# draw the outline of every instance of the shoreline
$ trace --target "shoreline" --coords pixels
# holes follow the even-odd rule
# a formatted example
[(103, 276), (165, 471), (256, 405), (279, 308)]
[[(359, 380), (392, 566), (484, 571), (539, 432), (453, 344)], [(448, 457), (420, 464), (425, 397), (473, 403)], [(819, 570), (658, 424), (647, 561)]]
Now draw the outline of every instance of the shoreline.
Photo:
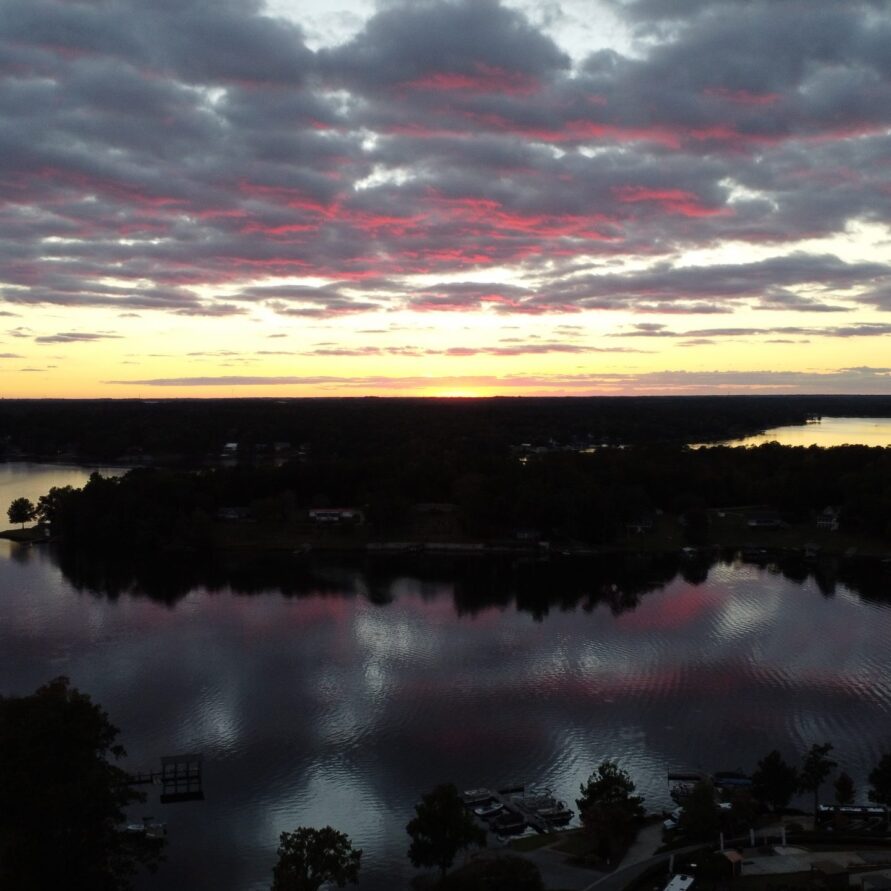
[[(487, 538), (468, 538), (455, 536), (425, 537), (417, 531), (387, 539), (375, 537), (366, 526), (317, 529), (302, 523), (287, 524), (250, 521), (217, 521), (206, 544), (201, 549), (181, 538), (170, 539), (159, 551), (191, 551), (204, 550), (219, 554), (254, 552), (289, 552), (297, 556), (315, 553), (345, 553), (375, 556), (501, 556), (541, 560), (628, 555), (675, 555), (691, 563), (719, 558), (722, 554), (735, 553), (748, 562), (768, 562), (772, 559), (800, 559), (815, 566), (826, 559), (863, 558), (886, 562), (891, 570), (891, 542), (850, 532), (820, 530), (804, 524), (771, 529), (758, 529), (741, 526), (740, 517), (730, 518), (731, 511), (712, 511), (722, 518), (711, 527), (706, 541), (691, 544), (677, 516), (661, 515), (651, 531), (608, 542), (595, 543), (578, 540), (514, 539), (503, 536)], [(49, 534), (44, 526), (36, 525), (0, 530), (0, 538), (22, 544), (65, 542)]]

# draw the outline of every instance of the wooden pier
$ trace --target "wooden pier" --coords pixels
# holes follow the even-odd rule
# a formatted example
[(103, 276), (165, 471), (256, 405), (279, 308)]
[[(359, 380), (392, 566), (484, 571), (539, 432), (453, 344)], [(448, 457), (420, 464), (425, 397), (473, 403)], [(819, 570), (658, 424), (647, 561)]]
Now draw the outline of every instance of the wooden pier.
[(521, 816), (527, 824), (542, 834), (549, 832), (551, 828), (546, 820), (539, 815), (534, 808), (534, 803), (548, 793), (544, 793), (529, 798), (526, 788), (500, 790), (495, 793), (495, 800), (502, 804), (505, 809)]
[[(562, 825), (571, 819), (573, 813), (553, 797), (553, 793), (548, 789), (537, 786), (515, 786), (494, 791), (481, 789), (466, 793), (465, 806), (471, 808), (476, 804), (494, 802), (501, 805), (504, 814), (513, 815), (540, 833), (552, 832), (556, 826)], [(498, 831), (498, 818), (497, 815), (488, 827), (494, 831)], [(476, 792), (477, 798), (473, 799)]]
[(161, 770), (157, 771), (132, 774), (128, 781), (128, 785), (143, 785), (150, 784), (162, 786), (161, 803), (172, 803), (203, 800), (202, 754), (189, 753), (179, 755), (161, 757)]

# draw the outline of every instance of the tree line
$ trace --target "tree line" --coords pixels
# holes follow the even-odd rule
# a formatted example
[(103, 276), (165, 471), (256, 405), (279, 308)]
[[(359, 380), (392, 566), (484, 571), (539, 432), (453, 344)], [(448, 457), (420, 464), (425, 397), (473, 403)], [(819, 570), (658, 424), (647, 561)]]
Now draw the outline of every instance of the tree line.
[(879, 396), (705, 396), (697, 397), (603, 397), (450, 399), (386, 398), (99, 400), (0, 400), (0, 457), (26, 456), (81, 461), (118, 461), (150, 457), (160, 462), (194, 464), (219, 455), (226, 443), (234, 443), (241, 459), (261, 458), (277, 443), (347, 458), (363, 457), (407, 445), (415, 452), (440, 445), (449, 450), (496, 453), (523, 442), (534, 446), (697, 442), (741, 437), (780, 425), (801, 424), (813, 416), (891, 417), (891, 398)]
[[(751, 785), (737, 785), (723, 795), (710, 778), (703, 778), (688, 788), (678, 799), (682, 805), (675, 811), (675, 832), (687, 841), (713, 841), (721, 831), (729, 836), (743, 832), (752, 827), (760, 812), (778, 814), (786, 810), (795, 793), (813, 795), (814, 816), (819, 810), (819, 792), (839, 764), (831, 758), (833, 747), (829, 742), (812, 745), (802, 758), (800, 766), (789, 764), (777, 750), (773, 750), (761, 759), (751, 777)], [(580, 788), (580, 796), (576, 803), (592, 850), (607, 865), (617, 862), (633, 840), (644, 819), (644, 799), (635, 794), (635, 786), (629, 775), (613, 761), (605, 760)], [(869, 775), (868, 801), (891, 809), (891, 752), (886, 752)], [(835, 804), (852, 806), (857, 796), (854, 781), (843, 769), (837, 775), (833, 783)]]
[(669, 446), (598, 450), (593, 453), (556, 453), (528, 456), (524, 463), (514, 454), (460, 456), (438, 450), (414, 451), (408, 447), (359, 459), (320, 454), (277, 467), (248, 465), (190, 471), (139, 467), (116, 479), (93, 475), (83, 489), (55, 488), (31, 505), (15, 501), (14, 523), (36, 518), (79, 547), (157, 548), (173, 545), (197, 548), (213, 546), (215, 523), (222, 509), (236, 507), (257, 522), (287, 526), (306, 521), (308, 509), (332, 506), (355, 507), (364, 511), (366, 537), (392, 538), (411, 534), (418, 526), (417, 505), (446, 505), (455, 535), (480, 539), (512, 538), (526, 528), (551, 541), (613, 542), (626, 536), (628, 525), (658, 511), (685, 519), (690, 535), (708, 536), (702, 511), (739, 506), (770, 507), (790, 522), (810, 522), (827, 505), (838, 509), (842, 530), (891, 540), (891, 449), (855, 446), (799, 448), (770, 444), (748, 449), (718, 447), (698, 450)]

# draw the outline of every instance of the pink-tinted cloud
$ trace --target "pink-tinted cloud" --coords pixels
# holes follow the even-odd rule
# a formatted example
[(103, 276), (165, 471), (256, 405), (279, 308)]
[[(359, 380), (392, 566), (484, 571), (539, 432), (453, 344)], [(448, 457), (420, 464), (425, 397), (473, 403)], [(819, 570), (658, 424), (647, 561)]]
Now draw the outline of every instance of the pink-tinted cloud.
[(715, 97), (727, 102), (747, 106), (772, 106), (780, 100), (780, 93), (757, 93), (744, 89), (730, 89), (722, 87), (707, 87), (704, 91), (704, 95)]
[(616, 187), (615, 191), (620, 202), (627, 203), (637, 203), (644, 202), (656, 204), (666, 212), (691, 217), (705, 217), (731, 213), (730, 208), (712, 208), (704, 206), (695, 195), (688, 191), (680, 189), (655, 189), (639, 186)]
[[(627, 312), (726, 315), (722, 329), (773, 330), (751, 323), (751, 312), (849, 313), (848, 326), (803, 324), (810, 339), (870, 323), (861, 313), (887, 310), (891, 272), (883, 262), (853, 263), (795, 253), (802, 240), (846, 235), (891, 218), (887, 134), (891, 125), (890, 26), (867, 0), (812, 5), (804, 19), (795, 4), (729, 0), (676, 4), (667, 20), (658, 2), (614, 4), (615, 15), (647, 35), (634, 54), (608, 47), (573, 60), (547, 32), (505, 0), (441, 0), (383, 5), (335, 44), (310, 50), (298, 25), (269, 15), (256, 3), (59, 3), (54, 0), (7, 0), (0, 29), (0, 295), (8, 305), (106, 308), (221, 317), (271, 309), (283, 316), (333, 320), (349, 314), (399, 309), (527, 315)], [(773, 261), (693, 268), (677, 262), (688, 251), (730, 243), (771, 245)], [(256, 290), (296, 276), (326, 283), (312, 299)], [(472, 290), (412, 282), (417, 273), (445, 282), (497, 268), (487, 286)]]
[(401, 85), (408, 89), (438, 92), (447, 92), (494, 93), (523, 96), (536, 92), (540, 87), (538, 80), (523, 72), (517, 71), (508, 71), (480, 62), (474, 66), (475, 70), (471, 73), (439, 72), (429, 73)]

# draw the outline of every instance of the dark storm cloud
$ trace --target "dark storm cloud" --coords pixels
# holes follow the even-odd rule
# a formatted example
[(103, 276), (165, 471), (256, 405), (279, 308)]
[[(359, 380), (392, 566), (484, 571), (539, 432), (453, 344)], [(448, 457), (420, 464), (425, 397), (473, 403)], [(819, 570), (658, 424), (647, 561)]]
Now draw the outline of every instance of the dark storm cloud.
[(880, 310), (891, 311), (891, 283), (873, 291), (868, 292), (861, 296), (861, 301), (866, 304), (871, 304)]
[(303, 354), (313, 356), (339, 356), (350, 357), (379, 356), (383, 355), (392, 356), (423, 357), (430, 356), (464, 357), (473, 356), (497, 356), (504, 357), (530, 355), (542, 355), (558, 353), (578, 354), (609, 353), (638, 353), (647, 351), (622, 347), (598, 347), (558, 342), (519, 342), (510, 345), (502, 346), (479, 346), (451, 347), (442, 349), (407, 347), (383, 347), (367, 346), (357, 347), (323, 346)]
[[(149, 310), (191, 316), (250, 315), (256, 307), (308, 320), (397, 308), (529, 314), (621, 310), (651, 313), (716, 314), (748, 309), (826, 313), (891, 308), (888, 268), (879, 263), (845, 263), (831, 255), (788, 253), (785, 245), (891, 219), (887, 159), (891, 153), (891, 21), (879, 3), (721, 2), (642, 0), (612, 4), (640, 38), (633, 55), (600, 49), (574, 67), (562, 49), (520, 13), (494, 0), (440, 0), (385, 4), (343, 45), (310, 51), (298, 26), (267, 15), (254, 0), (106, 0), (94, 3), (9, 0), (0, 8), (0, 283), (4, 304)], [(776, 246), (777, 256), (762, 262), (684, 268), (664, 260), (732, 240)], [(453, 280), (465, 272), (500, 266), (513, 268), (523, 283), (488, 285)], [(634, 272), (582, 271), (592, 258), (634, 258)], [(414, 288), (404, 275), (444, 276), (445, 283)], [(325, 283), (315, 288), (293, 285), (295, 276)]]
[(2, 293), (3, 299), (10, 304), (48, 304), (60, 306), (91, 306), (124, 307), (131, 309), (164, 309), (180, 313), (185, 312), (213, 315), (221, 309), (220, 304), (204, 305), (192, 292), (178, 288), (140, 287), (122, 287), (94, 281), (71, 274), (51, 274), (45, 275), (45, 283), (43, 287), (5, 288)]
[(816, 335), (842, 338), (884, 336), (891, 334), (891, 323), (860, 323), (844, 326), (811, 327), (801, 326), (785, 326), (765, 328), (747, 327), (710, 328), (680, 331), (676, 331), (664, 326), (651, 326), (635, 325), (631, 330), (612, 335), (618, 337), (678, 338), (759, 337), (772, 334), (795, 335)]
[(361, 33), (342, 47), (321, 53), (321, 60), (329, 76), (363, 84), (365, 89), (400, 88), (405, 91), (434, 94), (451, 91), (478, 93), (527, 93), (536, 89), (540, 78), (569, 67), (569, 58), (550, 39), (534, 29), (523, 16), (493, 0), (462, 0), (458, 2), (420, 3), (405, 2), (394, 4), (373, 16)]
[(864, 366), (817, 372), (755, 370), (750, 372), (734, 371), (674, 371), (561, 375), (461, 375), (437, 377), (337, 376), (255, 376), (233, 375), (105, 381), (109, 384), (149, 386), (163, 388), (218, 386), (224, 387), (261, 386), (307, 386), (336, 389), (409, 391), (434, 386), (446, 388), (493, 387), (535, 390), (545, 393), (625, 393), (656, 394), (670, 392), (701, 394), (720, 392), (733, 393), (839, 393), (852, 392), (884, 394), (891, 380), (889, 369)]
[(557, 343), (526, 343), (507, 346), (479, 348), (469, 347), (454, 347), (439, 351), (427, 351), (431, 353), (452, 356), (474, 356), (481, 355), (504, 356), (539, 355), (555, 353), (583, 354), (588, 353), (636, 353), (645, 351), (624, 348), (594, 347), (577, 344)]
[(314, 59), (304, 46), (299, 28), (262, 14), (262, 4), (253, 0), (221, 0), (211, 3), (200, 0), (155, 0), (150, 4), (127, 0), (91, 3), (65, 2), (58, 0), (7, 0), (0, 15), (0, 27), (14, 50), (20, 46), (63, 59), (93, 56), (132, 61), (158, 72), (173, 72), (188, 82), (271, 84), (291, 85), (302, 81)]
[(67, 332), (53, 335), (38, 336), (34, 338), (34, 342), (42, 344), (53, 344), (88, 343), (101, 340), (116, 339), (120, 337), (120, 335), (105, 333)]
[[(796, 252), (750, 263), (701, 266), (678, 266), (663, 262), (641, 272), (603, 273), (557, 277), (543, 285), (531, 296), (516, 295), (513, 300), (500, 301), (501, 306), (528, 311), (565, 311), (573, 309), (623, 309), (648, 311), (696, 313), (731, 310), (734, 303), (754, 301), (756, 308), (819, 312), (838, 312), (852, 309), (852, 305), (840, 305), (789, 290), (796, 287), (814, 289), (826, 300), (836, 301), (844, 298), (848, 290), (891, 279), (891, 266), (876, 262), (848, 263), (831, 254), (817, 255)], [(465, 295), (472, 303), (473, 291)], [(459, 300), (450, 296), (442, 300)]]
[(416, 293), (408, 300), (408, 306), (413, 309), (420, 310), (449, 311), (461, 311), (477, 309), (486, 304), (517, 306), (529, 293), (527, 289), (516, 286), (496, 283), (452, 282), (439, 287)]
[(827, 304), (813, 298), (800, 295), (781, 287), (769, 287), (760, 296), (760, 302), (753, 307), (758, 310), (773, 310), (813, 312), (841, 312), (850, 311), (852, 307)]

